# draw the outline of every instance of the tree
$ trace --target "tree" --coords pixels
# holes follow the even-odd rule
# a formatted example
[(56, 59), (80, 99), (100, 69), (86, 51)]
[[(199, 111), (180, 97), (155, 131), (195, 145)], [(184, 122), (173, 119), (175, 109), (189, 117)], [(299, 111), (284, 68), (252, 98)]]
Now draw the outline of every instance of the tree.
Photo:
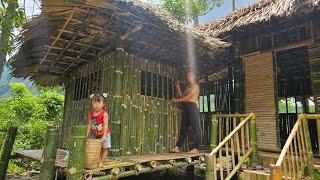
[(184, 23), (188, 23), (193, 21), (194, 26), (199, 24), (198, 17), (207, 13), (215, 6), (219, 7), (223, 2), (223, 0), (164, 0), (162, 4), (162, 8), (168, 11), (176, 18), (181, 22)]
[(0, 79), (1, 77), (6, 59), (7, 54), (11, 54), (13, 48), (13, 42), (14, 36), (12, 32), (14, 28), (20, 27), (25, 21), (25, 14), (23, 9), (19, 7), (18, 2), (18, 0), (0, 0), (1, 4), (0, 11), (0, 28), (1, 32), (0, 37)]

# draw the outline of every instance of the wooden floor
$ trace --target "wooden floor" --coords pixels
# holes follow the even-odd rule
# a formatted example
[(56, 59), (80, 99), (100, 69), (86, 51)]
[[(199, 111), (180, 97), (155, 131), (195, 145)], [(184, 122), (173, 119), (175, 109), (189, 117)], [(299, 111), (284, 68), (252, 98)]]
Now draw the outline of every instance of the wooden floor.
[[(95, 170), (105, 170), (110, 169), (116, 167), (124, 167), (133, 166), (137, 164), (147, 163), (153, 161), (159, 162), (162, 161), (166, 161), (183, 159), (184, 160), (187, 158), (201, 158), (203, 162), (204, 161), (204, 157), (206, 153), (191, 154), (183, 153), (170, 153), (166, 154), (149, 155), (133, 156), (113, 157), (106, 161), (104, 168), (100, 168)], [(21, 151), (16, 151), (15, 153), (17, 157), (20, 157), (32, 159), (40, 162), (42, 155), (42, 150), (23, 150)], [(55, 163), (56, 168), (58, 168), (63, 169), (67, 167), (67, 163), (66, 152), (67, 151), (60, 149), (57, 150), (57, 155)]]

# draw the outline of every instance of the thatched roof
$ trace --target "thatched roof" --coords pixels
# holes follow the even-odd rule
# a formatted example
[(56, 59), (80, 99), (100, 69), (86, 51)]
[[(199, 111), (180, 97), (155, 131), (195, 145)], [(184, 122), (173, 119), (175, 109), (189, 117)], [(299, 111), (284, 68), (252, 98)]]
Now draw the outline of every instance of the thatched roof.
[(187, 52), (187, 33), (191, 34), (194, 39), (197, 59), (201, 60), (200, 67), (205, 68), (211, 67), (211, 69), (220, 68), (226, 64), (221, 58), (219, 61), (214, 57), (224, 52), (228, 44), (215, 38), (212, 38), (201, 32), (195, 29), (188, 29), (173, 18), (169, 13), (138, 1), (127, 2), (112, 0), (85, 0), (86, 4), (72, 4), (61, 6), (49, 6), (37, 17), (28, 22), (23, 26), (23, 30), (18, 40), (18, 53), (10, 60), (10, 64), (13, 70), (13, 75), (17, 77), (30, 77), (41, 85), (48, 86), (58, 84), (63, 84), (65, 78), (81, 66), (95, 60), (100, 56), (111, 52), (120, 47), (124, 48), (125, 51), (137, 56), (175, 66), (185, 64)]
[(219, 20), (207, 23), (199, 27), (200, 31), (208, 34), (212, 37), (224, 37), (231, 32), (238, 31), (246, 31), (248, 27), (260, 24), (278, 20), (282, 20), (294, 17), (302, 17), (307, 14), (311, 14), (320, 11), (320, 0), (264, 0), (253, 4), (246, 8), (240, 9), (232, 12)]

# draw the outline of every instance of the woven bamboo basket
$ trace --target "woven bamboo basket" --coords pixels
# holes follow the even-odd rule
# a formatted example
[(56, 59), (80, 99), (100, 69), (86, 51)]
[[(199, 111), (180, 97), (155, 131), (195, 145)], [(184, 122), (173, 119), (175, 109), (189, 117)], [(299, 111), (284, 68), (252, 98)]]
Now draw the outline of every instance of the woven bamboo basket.
[(101, 140), (99, 139), (87, 139), (86, 144), (86, 158), (85, 156), (86, 164), (86, 168), (94, 168), (98, 166), (98, 163), (100, 159), (101, 144)]

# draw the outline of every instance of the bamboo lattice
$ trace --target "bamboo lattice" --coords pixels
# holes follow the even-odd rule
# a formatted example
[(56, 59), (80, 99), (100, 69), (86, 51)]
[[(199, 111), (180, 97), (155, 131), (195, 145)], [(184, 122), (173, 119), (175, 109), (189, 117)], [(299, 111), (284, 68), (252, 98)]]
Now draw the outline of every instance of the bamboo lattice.
[[(212, 136), (211, 143), (211, 147), (215, 148), (211, 152), (207, 157), (207, 167), (206, 178), (211, 180), (222, 179), (231, 179), (236, 172), (241, 168), (242, 164), (246, 162), (251, 155), (251, 162), (256, 161), (257, 156), (252, 156), (256, 150), (255, 114), (251, 113), (252, 114), (242, 115), (238, 114), (230, 115), (221, 115), (213, 116), (212, 126), (213, 128), (211, 132), (213, 133), (218, 129), (217, 134)], [(218, 139), (220, 143), (216, 146), (217, 142), (213, 139)]]
[(273, 180), (284, 179), (302, 179), (308, 176), (313, 177), (313, 169), (314, 171), (313, 162), (313, 154), (311, 145), (309, 129), (308, 124), (308, 120), (314, 120), (320, 118), (320, 114), (300, 114), (285, 144), (277, 161), (275, 165), (271, 165), (272, 169), (271, 175)]

